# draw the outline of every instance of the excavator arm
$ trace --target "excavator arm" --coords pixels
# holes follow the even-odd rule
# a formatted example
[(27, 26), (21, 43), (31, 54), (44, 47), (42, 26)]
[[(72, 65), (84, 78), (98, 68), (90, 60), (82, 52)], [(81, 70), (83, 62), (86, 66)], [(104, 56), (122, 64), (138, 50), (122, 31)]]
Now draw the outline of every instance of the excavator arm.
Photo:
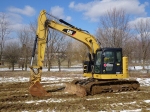
[[(59, 19), (59, 22), (57, 22), (53, 20), (48, 20), (46, 15), (46, 11), (44, 10), (42, 10), (38, 18), (38, 25), (37, 29), (36, 34), (33, 51), (32, 56), (30, 70), (31, 68), (30, 82), (29, 93), (34, 96), (51, 96), (49, 92), (48, 94), (47, 92), (42, 86), (40, 83), (41, 79), (42, 70), (44, 59), (46, 45), (48, 34), (48, 30), (49, 28), (54, 29), (65, 34), (66, 35), (71, 37), (85, 44), (89, 49), (89, 51), (93, 60), (94, 56), (93, 54), (95, 54), (97, 49), (101, 48), (100, 47), (97, 41), (94, 36), (93, 36), (87, 32), (81, 29), (77, 28), (74, 26), (68, 23), (61, 19)], [(73, 94), (78, 94), (76, 95), (80, 96), (80, 91), (82, 91), (82, 93), (85, 93), (83, 88), (81, 87), (76, 86), (73, 88), (79, 88), (73, 92), (76, 92)], [(37, 46), (37, 66), (33, 66), (33, 62), (36, 49), (36, 44)]]

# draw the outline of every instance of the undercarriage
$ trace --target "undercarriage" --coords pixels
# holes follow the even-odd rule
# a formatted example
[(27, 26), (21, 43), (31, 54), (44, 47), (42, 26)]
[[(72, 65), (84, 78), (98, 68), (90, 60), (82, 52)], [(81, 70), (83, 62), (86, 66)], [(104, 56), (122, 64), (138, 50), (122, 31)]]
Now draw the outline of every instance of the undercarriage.
[[(104, 78), (104, 80), (100, 79), (88, 78), (89, 79), (79, 80), (75, 80), (71, 82), (71, 86), (75, 85), (78, 86), (82, 87), (82, 89), (81, 91), (80, 88), (78, 90), (74, 90), (72, 89), (77, 96), (83, 96), (81, 97), (88, 95), (93, 95), (102, 93), (111, 92), (115, 92), (130, 91), (139, 91), (140, 89), (140, 85), (138, 81), (134, 80), (113, 79), (108, 80), (110, 79), (105, 80)], [(65, 87), (67, 88), (65, 89), (71, 89), (69, 88)], [(85, 89), (84, 91), (83, 88)], [(86, 91), (86, 95), (85, 93)], [(83, 94), (82, 92), (83, 91)]]

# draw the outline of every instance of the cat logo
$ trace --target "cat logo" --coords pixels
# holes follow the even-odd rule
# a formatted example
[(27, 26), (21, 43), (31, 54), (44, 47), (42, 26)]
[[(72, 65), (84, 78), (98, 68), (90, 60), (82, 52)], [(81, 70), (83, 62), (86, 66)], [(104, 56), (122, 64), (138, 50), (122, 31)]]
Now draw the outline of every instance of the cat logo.
[(68, 34), (73, 36), (76, 32), (76, 31), (68, 29), (64, 29), (61, 31), (63, 31)]

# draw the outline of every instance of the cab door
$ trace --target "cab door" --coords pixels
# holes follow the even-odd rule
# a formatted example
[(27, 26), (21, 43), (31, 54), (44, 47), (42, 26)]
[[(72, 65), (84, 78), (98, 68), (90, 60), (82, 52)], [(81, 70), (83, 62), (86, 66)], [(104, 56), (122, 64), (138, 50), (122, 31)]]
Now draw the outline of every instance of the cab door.
[(102, 57), (102, 74), (118, 74), (122, 73), (122, 49), (120, 48), (107, 48), (109, 49), (105, 49), (103, 52)]

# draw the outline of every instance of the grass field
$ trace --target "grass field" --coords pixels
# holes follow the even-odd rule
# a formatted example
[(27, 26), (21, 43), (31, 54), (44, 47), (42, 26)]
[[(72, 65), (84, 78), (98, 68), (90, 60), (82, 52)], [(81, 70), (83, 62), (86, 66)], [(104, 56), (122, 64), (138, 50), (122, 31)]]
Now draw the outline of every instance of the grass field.
[[(28, 93), (28, 89), (29, 83), (28, 84), (30, 73), (28, 72), (17, 71), (15, 72), (10, 72), (2, 71), (4, 72), (0, 72), (0, 112), (39, 112), (83, 112), (87, 111), (91, 112), (104, 111), (112, 111), (123, 112), (127, 111), (138, 112), (146, 112), (150, 111), (150, 75), (148, 74), (143, 74), (137, 75), (133, 74), (131, 78), (133, 79), (137, 79), (140, 83), (141, 84), (140, 91), (133, 91), (117, 93), (107, 93), (99, 94), (92, 96), (87, 96), (82, 98), (80, 97), (63, 92), (63, 90), (58, 92), (53, 92), (51, 97), (45, 97), (41, 98), (37, 97), (33, 97)], [(43, 72), (42, 79), (42, 83), (44, 87), (48, 90), (64, 86), (66, 82), (70, 82), (75, 79), (83, 79), (82, 74), (82, 72)]]

